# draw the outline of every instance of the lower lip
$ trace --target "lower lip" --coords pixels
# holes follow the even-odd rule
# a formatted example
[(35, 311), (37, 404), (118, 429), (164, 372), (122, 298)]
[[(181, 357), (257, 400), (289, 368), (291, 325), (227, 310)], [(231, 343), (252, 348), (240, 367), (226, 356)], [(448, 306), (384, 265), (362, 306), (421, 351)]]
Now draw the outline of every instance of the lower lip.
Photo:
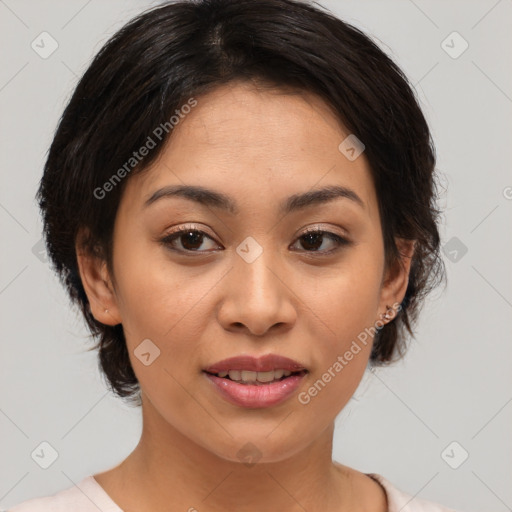
[(241, 384), (225, 378), (221, 378), (211, 374), (204, 372), (208, 379), (212, 382), (223, 397), (229, 402), (235, 405), (248, 408), (263, 408), (273, 406), (283, 402), (291, 396), (299, 386), (306, 373), (296, 374), (290, 376), (282, 380), (262, 385)]

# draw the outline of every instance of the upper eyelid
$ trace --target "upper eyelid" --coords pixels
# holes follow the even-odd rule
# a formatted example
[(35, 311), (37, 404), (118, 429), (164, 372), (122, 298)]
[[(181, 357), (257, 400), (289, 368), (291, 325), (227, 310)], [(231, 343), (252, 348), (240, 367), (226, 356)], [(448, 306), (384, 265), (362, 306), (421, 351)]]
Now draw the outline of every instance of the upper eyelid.
[(175, 229), (170, 230), (169, 232), (164, 235), (164, 237), (166, 237), (184, 232), (189, 231), (196, 231), (206, 235), (207, 236), (213, 239), (215, 238), (214, 236), (210, 234), (204, 229), (197, 225), (191, 224), (186, 224), (182, 226), (179, 226)]
[[(314, 225), (316, 226), (311, 226), (305, 229), (294, 238), (294, 242), (303, 236), (312, 232), (324, 233), (328, 236), (332, 234), (331, 238), (336, 237), (345, 240), (346, 243), (351, 243), (351, 240), (344, 230), (341, 234), (334, 231), (328, 228), (323, 227), (320, 225)], [(193, 224), (184, 224), (186, 225), (180, 226), (176, 229), (171, 231), (164, 235), (163, 240), (173, 237), (179, 235), (188, 231), (195, 231), (207, 236), (211, 240), (220, 245), (215, 236), (211, 235), (197, 225)]]
[(338, 233), (332, 229), (330, 228), (324, 227), (320, 225), (315, 226), (309, 227), (303, 230), (299, 236), (302, 236), (310, 232), (324, 232), (328, 234), (331, 234), (336, 235), (342, 237), (347, 237), (348, 235), (345, 230), (342, 229), (342, 233)]
[[(298, 236), (302, 236), (310, 232), (324, 232), (328, 234), (330, 233), (342, 237), (347, 237), (348, 235), (346, 231), (341, 227), (342, 233), (338, 233), (327, 227), (323, 227), (322, 225), (315, 225), (305, 228)], [(165, 236), (173, 235), (187, 230), (201, 232), (214, 240), (215, 236), (210, 234), (198, 225), (192, 224), (186, 224), (168, 232)]]

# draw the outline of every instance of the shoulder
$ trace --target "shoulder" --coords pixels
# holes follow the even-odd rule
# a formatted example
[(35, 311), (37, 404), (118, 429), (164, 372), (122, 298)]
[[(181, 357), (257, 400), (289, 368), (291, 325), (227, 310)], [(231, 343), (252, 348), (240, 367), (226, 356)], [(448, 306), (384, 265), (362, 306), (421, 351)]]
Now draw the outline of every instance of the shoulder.
[(91, 475), (86, 477), (77, 484), (73, 486), (60, 491), (50, 496), (32, 498), (10, 508), (5, 512), (68, 512), (71, 510), (74, 512), (98, 512), (99, 509), (103, 512), (118, 512), (119, 508), (112, 508), (112, 504), (106, 495), (102, 491)]
[(385, 491), (388, 499), (388, 512), (458, 512), (453, 509), (449, 508), (437, 503), (418, 498), (401, 491), (397, 488), (381, 475), (373, 473), (366, 474), (381, 484)]

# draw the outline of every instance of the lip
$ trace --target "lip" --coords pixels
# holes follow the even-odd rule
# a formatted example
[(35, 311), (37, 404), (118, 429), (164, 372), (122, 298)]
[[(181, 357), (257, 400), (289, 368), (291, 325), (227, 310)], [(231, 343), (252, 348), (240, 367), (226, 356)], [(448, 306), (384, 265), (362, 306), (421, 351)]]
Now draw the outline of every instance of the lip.
[(288, 399), (294, 393), (301, 383), (308, 371), (303, 371), (298, 374), (293, 374), (281, 380), (262, 385), (243, 384), (223, 378), (204, 372), (204, 375), (214, 384), (216, 389), (224, 399), (231, 403), (231, 404), (247, 408), (267, 408), (281, 403)]
[[(209, 366), (203, 370), (204, 375), (215, 385), (214, 387), (224, 399), (234, 405), (247, 408), (261, 408), (270, 407), (283, 402), (291, 396), (300, 385), (303, 379), (308, 372), (304, 365), (290, 358), (275, 354), (267, 354), (260, 357), (255, 357), (248, 355), (237, 356), (222, 360)], [(279, 369), (288, 370), (292, 375), (270, 383), (260, 385), (254, 384), (242, 384), (226, 378), (219, 377), (212, 373), (225, 372), (230, 370), (262, 372), (266, 372)]]
[(250, 371), (263, 372), (280, 369), (288, 370), (294, 372), (306, 370), (305, 366), (289, 358), (275, 354), (267, 354), (258, 358), (248, 355), (237, 356), (222, 360), (207, 367), (203, 371), (211, 373), (217, 373), (222, 371), (237, 370), (245, 370)]

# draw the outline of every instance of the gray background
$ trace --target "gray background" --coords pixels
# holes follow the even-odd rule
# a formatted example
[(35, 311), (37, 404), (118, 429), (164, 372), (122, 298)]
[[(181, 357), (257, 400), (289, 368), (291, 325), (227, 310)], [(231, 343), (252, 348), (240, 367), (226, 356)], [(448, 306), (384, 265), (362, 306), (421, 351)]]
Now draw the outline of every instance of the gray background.
[[(426, 304), (417, 334), (403, 363), (366, 375), (356, 393), (336, 422), (334, 458), (361, 471), (380, 473), (401, 490), (468, 512), (512, 510), (512, 394), (510, 324), (512, 306), (511, 253), (512, 174), (511, 170), (512, 92), (510, 28), (512, 17), (512, 0), (450, 1), (401, 0), (359, 1), (324, 0), (322, 4), (368, 33), (399, 63), (416, 87), (436, 143), (442, 195), (440, 205), (446, 210), (442, 232), (449, 286), (438, 290)], [(34, 196), (54, 129), (77, 80), (101, 45), (126, 21), (155, 2), (117, 0), (61, 1), (0, 0), (2, 63), (0, 71), (1, 153), (0, 224), (1, 228), (0, 305), (1, 330), (0, 413), (0, 508), (6, 508), (31, 497), (48, 495), (72, 485), (88, 475), (117, 465), (137, 444), (141, 428), (140, 410), (132, 409), (108, 394), (97, 369), (96, 352), (84, 352), (90, 345), (81, 317), (70, 309), (67, 297), (36, 246), (41, 237), (41, 224)], [(30, 46), (43, 30), (49, 32), (59, 45), (54, 53), (44, 60)], [(42, 469), (30, 455), (46, 440), (59, 455), (47, 469)], [(469, 44), (468, 50), (454, 58), (464, 43), (453, 32), (457, 31)]]

